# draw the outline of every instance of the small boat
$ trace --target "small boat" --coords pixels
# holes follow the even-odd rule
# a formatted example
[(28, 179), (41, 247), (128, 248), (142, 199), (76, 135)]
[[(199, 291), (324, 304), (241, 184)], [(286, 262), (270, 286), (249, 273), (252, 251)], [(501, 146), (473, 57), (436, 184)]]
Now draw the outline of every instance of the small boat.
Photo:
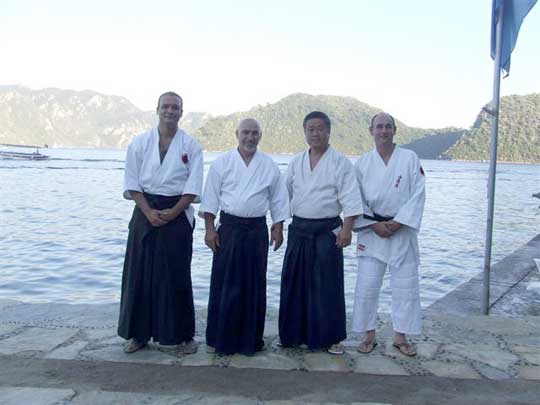
[[(14, 159), (37, 160), (44, 160), (49, 158), (49, 156), (41, 154), (39, 150), (40, 146), (25, 145), (5, 144), (0, 144), (0, 146), (4, 147), (15, 148), (19, 148), (19, 150), (8, 150), (0, 147), (0, 159)], [(34, 149), (33, 153), (24, 151), (25, 147), (27, 149)]]

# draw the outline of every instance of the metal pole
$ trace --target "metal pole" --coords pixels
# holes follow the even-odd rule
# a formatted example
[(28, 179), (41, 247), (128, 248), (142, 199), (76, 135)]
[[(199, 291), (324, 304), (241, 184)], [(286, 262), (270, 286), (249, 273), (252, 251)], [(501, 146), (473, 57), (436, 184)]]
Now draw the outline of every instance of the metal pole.
[(490, 307), (490, 269), (493, 227), (494, 202), (497, 153), (500, 88), (501, 59), (503, 14), (503, 3), (499, 7), (497, 14), (496, 39), (496, 51), (494, 63), (493, 97), (491, 111), (492, 118), (491, 137), (491, 146), (490, 163), (488, 181), (488, 203), (486, 233), (484, 260), (483, 279), (482, 313), (488, 316)]

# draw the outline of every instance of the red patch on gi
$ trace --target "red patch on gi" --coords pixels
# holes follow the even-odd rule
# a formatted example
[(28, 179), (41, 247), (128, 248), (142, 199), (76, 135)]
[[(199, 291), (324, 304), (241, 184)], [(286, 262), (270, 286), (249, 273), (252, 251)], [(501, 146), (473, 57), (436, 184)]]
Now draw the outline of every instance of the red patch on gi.
[(366, 246), (362, 244), (358, 244), (358, 250), (363, 251), (365, 251), (366, 247)]
[(185, 153), (184, 153), (181, 158), (183, 163), (186, 164), (187, 164), (189, 160), (188, 159), (188, 155)]
[(422, 176), (425, 176), (425, 173), (422, 167), (420, 165), (420, 172)]

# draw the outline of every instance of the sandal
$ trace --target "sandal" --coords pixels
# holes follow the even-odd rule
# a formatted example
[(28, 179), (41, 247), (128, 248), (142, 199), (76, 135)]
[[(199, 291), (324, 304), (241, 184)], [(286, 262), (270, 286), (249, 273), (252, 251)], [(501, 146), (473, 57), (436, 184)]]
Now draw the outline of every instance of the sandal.
[(366, 340), (361, 343), (357, 349), (357, 351), (364, 354), (368, 354), (371, 353), (378, 344), (376, 340), (372, 340), (370, 341)]
[(414, 349), (414, 345), (406, 341), (399, 343), (394, 342), (393, 345), (396, 348), (403, 354), (410, 357), (415, 356), (416, 356), (417, 353), (415, 347)]
[(335, 355), (343, 355), (345, 351), (343, 345), (339, 344), (332, 344), (327, 350), (328, 353)]

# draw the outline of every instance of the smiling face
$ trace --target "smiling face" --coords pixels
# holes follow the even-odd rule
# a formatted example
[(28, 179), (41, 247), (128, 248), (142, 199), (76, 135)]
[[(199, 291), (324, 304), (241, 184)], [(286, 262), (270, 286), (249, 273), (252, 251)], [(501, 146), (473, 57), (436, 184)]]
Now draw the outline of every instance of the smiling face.
[(159, 126), (163, 125), (167, 127), (173, 127), (177, 126), (180, 119), (183, 111), (182, 106), (182, 101), (179, 97), (171, 95), (162, 95), (159, 101), (159, 104), (157, 108), (157, 113), (159, 117)]
[(378, 146), (389, 146), (393, 145), (393, 139), (396, 132), (396, 127), (393, 118), (389, 114), (385, 113), (379, 113), (373, 118), (371, 126), (369, 128), (371, 134), (374, 138), (375, 144)]
[(304, 128), (304, 132), (306, 141), (308, 145), (312, 148), (317, 149), (323, 149), (327, 148), (329, 144), (330, 130), (323, 119), (319, 118), (313, 118), (306, 121)]
[(254, 119), (243, 119), (240, 123), (236, 131), (236, 135), (238, 140), (238, 148), (241, 154), (244, 155), (251, 156), (256, 152), (258, 144), (262, 136), (262, 132), (259, 123)]

